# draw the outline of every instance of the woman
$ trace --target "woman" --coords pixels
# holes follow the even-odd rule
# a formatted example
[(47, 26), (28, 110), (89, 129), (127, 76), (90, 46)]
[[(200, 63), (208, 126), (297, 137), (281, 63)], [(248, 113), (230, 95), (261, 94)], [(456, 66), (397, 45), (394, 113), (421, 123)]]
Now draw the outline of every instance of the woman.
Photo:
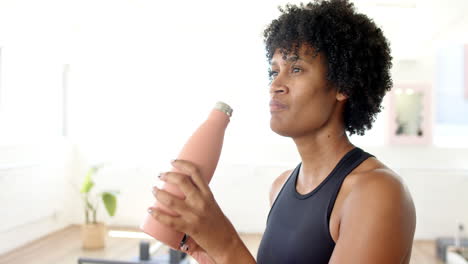
[[(279, 135), (293, 138), (302, 160), (295, 169), (284, 172), (273, 182), (270, 194), (271, 208), (257, 258), (258, 263), (336, 263), (382, 264), (409, 263), (415, 227), (415, 209), (410, 195), (398, 175), (370, 154), (356, 147), (349, 141), (346, 133), (363, 135), (366, 129), (370, 129), (377, 113), (381, 110), (382, 99), (392, 85), (390, 74), (391, 63), (390, 48), (381, 30), (365, 15), (356, 13), (352, 4), (345, 0), (330, 0), (298, 5), (287, 5), (278, 19), (272, 21), (264, 33), (267, 55), (270, 65), (271, 129)], [(171, 164), (185, 173), (163, 173), (161, 179), (179, 186), (187, 198), (183, 200), (155, 187), (155, 196), (158, 201), (171, 207), (182, 216), (172, 217), (152, 207), (149, 211), (156, 220), (186, 234), (190, 237), (180, 249), (191, 255), (201, 263), (255, 263), (255, 259), (249, 252), (232, 225), (220, 209), (207, 185), (200, 176), (196, 167), (188, 161), (178, 160)]]

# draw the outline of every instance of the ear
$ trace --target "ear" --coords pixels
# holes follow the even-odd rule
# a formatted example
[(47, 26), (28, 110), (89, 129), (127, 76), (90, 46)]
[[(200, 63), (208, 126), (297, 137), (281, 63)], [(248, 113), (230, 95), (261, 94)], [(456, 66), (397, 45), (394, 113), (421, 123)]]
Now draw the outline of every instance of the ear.
[(336, 95), (336, 99), (339, 101), (343, 101), (349, 98), (348, 97), (348, 96), (340, 92), (337, 92)]

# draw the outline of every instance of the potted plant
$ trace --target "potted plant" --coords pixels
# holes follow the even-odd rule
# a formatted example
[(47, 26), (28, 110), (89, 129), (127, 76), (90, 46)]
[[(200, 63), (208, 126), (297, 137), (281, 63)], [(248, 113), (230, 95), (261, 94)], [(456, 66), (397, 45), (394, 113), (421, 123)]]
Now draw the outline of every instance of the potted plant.
[(97, 221), (97, 213), (101, 200), (104, 205), (109, 216), (114, 216), (116, 211), (117, 201), (116, 197), (119, 191), (103, 191), (96, 194), (91, 192), (95, 184), (92, 177), (104, 166), (102, 165), (97, 165), (91, 167), (88, 171), (83, 181), (80, 191), (84, 203), (85, 221), (81, 228), (82, 246), (85, 249), (98, 249), (104, 247), (107, 233), (107, 226), (102, 222)]

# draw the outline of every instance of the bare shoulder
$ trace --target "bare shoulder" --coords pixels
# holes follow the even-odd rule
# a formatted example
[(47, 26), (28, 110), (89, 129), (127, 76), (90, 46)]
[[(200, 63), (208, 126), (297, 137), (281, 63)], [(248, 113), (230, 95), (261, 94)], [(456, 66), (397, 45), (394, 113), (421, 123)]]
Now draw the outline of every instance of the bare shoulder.
[(273, 182), (270, 189), (270, 206), (272, 206), (274, 202), (282, 187), (286, 181), (293, 170), (287, 170), (280, 174)]
[(411, 196), (402, 178), (398, 174), (376, 159), (371, 157), (368, 164), (356, 173), (355, 181), (350, 194), (354, 196), (371, 195), (375, 197), (398, 198), (405, 200), (411, 200)]
[(357, 211), (363, 217), (367, 217), (370, 219), (379, 215), (399, 223), (401, 229), (404, 229), (405, 233), (412, 236), (414, 233), (416, 218), (415, 207), (410, 193), (402, 178), (397, 173), (386, 166), (375, 158), (370, 158), (368, 164), (354, 174), (354, 183), (343, 206), (343, 217), (354, 215)]
[(339, 223), (339, 235), (335, 249), (329, 263), (343, 263), (350, 259), (360, 260), (352, 263), (407, 263), (411, 252), (416, 223), (416, 217), (415, 208), (410, 193), (399, 175), (374, 158), (369, 158), (346, 178), (350, 178), (348, 192), (341, 208)]

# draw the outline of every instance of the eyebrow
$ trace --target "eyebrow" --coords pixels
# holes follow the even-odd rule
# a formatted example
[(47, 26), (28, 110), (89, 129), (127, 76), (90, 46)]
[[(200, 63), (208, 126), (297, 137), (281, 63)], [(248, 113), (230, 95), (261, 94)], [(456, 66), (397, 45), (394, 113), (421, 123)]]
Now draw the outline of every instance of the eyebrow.
[[(307, 62), (298, 56), (296, 55), (292, 55), (294, 56), (290, 56), (286, 58), (286, 61), (289, 62), (303, 61)], [(276, 66), (279, 64), (275, 61), (274, 60), (271, 64), (271, 66)]]

